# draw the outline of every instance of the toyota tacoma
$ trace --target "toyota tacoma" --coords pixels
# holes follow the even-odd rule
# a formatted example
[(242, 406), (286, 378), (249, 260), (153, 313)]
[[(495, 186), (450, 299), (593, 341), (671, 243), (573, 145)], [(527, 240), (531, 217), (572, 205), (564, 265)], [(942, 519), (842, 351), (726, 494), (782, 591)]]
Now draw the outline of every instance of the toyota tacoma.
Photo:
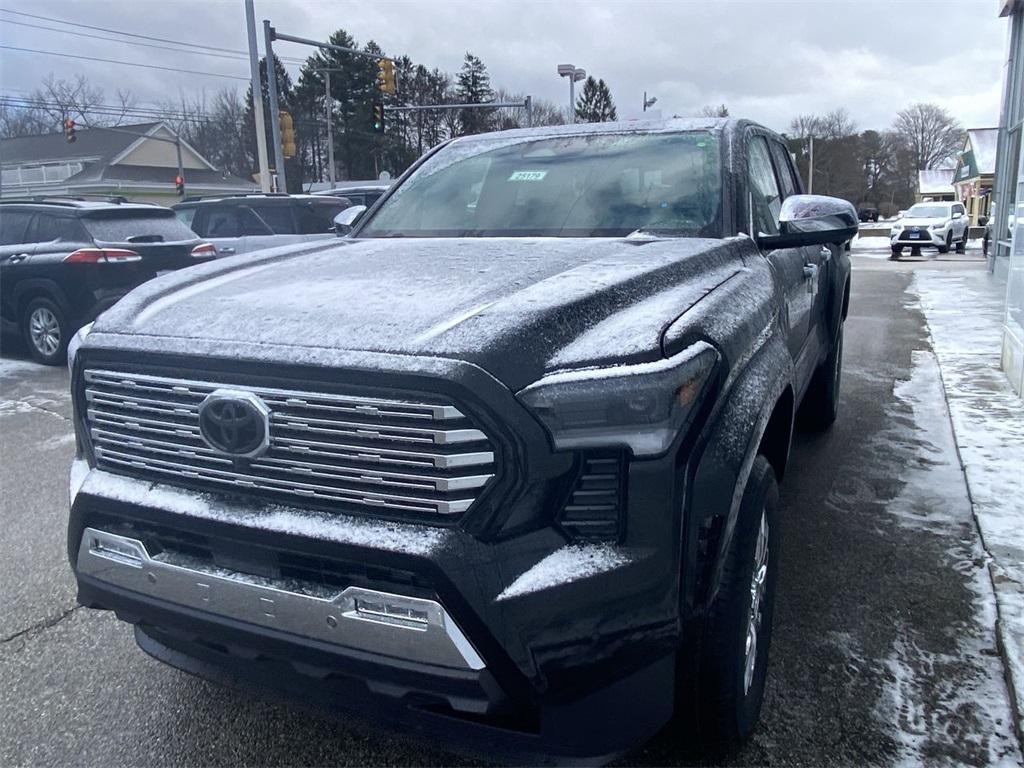
[(337, 217), (342, 238), (219, 260), (145, 283), (75, 336), (70, 351), (76, 434), (68, 544), (81, 603), (130, 621), (142, 650), (177, 667), (221, 681), (245, 681), (491, 757), (601, 761), (622, 753), (669, 723), (715, 751), (740, 744), (756, 724), (765, 684), (780, 547), (778, 484), (786, 470), (795, 417), (824, 428), (836, 417), (851, 268), (845, 245), (857, 232), (857, 211), (846, 201), (804, 194), (783, 139), (751, 121), (674, 120), (519, 130), (454, 139), (423, 156), (369, 211), (354, 205)]

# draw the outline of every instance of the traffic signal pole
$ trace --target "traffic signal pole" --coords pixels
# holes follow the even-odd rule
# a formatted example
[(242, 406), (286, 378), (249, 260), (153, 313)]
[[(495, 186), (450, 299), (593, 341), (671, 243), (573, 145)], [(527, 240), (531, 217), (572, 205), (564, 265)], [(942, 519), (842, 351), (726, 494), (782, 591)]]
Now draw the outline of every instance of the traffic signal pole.
[(262, 90), (259, 72), (257, 37), (253, 0), (245, 0), (245, 10), (248, 40), (251, 83), (252, 102), (255, 126), (259, 172), (261, 190), (265, 193), (271, 191), (271, 186), (263, 111)]
[(287, 183), (283, 148), (281, 140), (280, 113), (277, 90), (276, 63), (273, 52), (272, 42), (274, 38), (274, 32), (269, 20), (264, 20), (265, 57), (267, 74), (268, 96), (270, 107), (270, 118), (278, 183), (276, 192), (287, 191)]

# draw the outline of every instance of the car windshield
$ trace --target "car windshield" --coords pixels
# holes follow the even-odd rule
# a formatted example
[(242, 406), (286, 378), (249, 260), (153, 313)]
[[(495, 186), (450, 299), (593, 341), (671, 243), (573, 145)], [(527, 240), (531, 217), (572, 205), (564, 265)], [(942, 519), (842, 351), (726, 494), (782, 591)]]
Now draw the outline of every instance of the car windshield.
[(914, 205), (906, 212), (905, 216), (909, 218), (945, 218), (949, 216), (949, 208), (945, 206), (929, 205)]
[(457, 143), (434, 154), (386, 200), (383, 206), (357, 234), (361, 237), (559, 236), (564, 237), (616, 237), (639, 231), (687, 236), (720, 236), (721, 171), (719, 145), (716, 135), (697, 131), (680, 133), (556, 136), (548, 138), (498, 138)]

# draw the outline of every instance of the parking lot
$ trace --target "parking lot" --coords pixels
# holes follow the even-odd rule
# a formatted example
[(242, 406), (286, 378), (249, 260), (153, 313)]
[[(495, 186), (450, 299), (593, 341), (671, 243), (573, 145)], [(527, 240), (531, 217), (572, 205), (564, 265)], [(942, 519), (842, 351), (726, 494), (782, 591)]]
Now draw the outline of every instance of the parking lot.
[[(842, 408), (838, 422), (825, 435), (798, 434), (782, 492), (783, 560), (767, 694), (758, 732), (734, 764), (809, 765), (917, 762), (983, 765), (1019, 763), (1003, 672), (993, 633), (994, 604), (924, 320), (907, 290), (914, 269), (984, 269), (979, 254), (890, 264), (884, 251), (865, 250), (855, 256), (854, 290), (847, 329)], [(4, 687), (0, 763), (60, 765), (351, 765), (448, 764), (470, 760), (358, 722), (348, 722), (252, 691), (220, 688), (154, 662), (135, 647), (130, 628), (107, 614), (77, 608), (64, 542), (68, 465), (74, 451), (66, 370), (27, 363), (9, 343), (0, 362), (0, 511), (4, 524), (0, 565), (6, 609), (0, 618), (0, 682)], [(622, 764), (689, 764), (698, 758), (667, 732), (641, 750), (621, 759)]]

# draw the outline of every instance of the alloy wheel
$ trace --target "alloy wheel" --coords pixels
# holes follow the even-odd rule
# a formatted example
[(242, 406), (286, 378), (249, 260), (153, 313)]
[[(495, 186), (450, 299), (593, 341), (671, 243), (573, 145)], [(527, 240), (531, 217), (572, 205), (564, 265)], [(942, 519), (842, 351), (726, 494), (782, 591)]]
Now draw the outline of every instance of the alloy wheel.
[(58, 350), (61, 342), (60, 327), (58, 320), (54, 313), (47, 307), (37, 307), (31, 314), (29, 320), (29, 330), (32, 343), (41, 354), (52, 357)]
[(750, 608), (746, 627), (744, 677), (744, 694), (749, 692), (756, 670), (758, 651), (758, 640), (762, 625), (767, 578), (769, 529), (766, 510), (762, 509), (762, 512), (756, 544), (754, 550), (754, 560), (750, 588)]

